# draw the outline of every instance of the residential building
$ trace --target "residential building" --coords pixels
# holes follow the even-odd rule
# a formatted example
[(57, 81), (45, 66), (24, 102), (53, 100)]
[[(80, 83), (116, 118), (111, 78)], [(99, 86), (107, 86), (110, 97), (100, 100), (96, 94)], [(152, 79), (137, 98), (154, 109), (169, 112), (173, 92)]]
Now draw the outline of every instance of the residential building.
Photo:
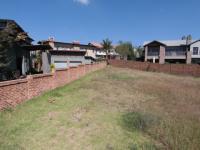
[(92, 50), (90, 49), (94, 48), (88, 45), (81, 44), (78, 42), (68, 43), (62, 42), (58, 42), (56, 41), (52, 38), (48, 39), (50, 40), (40, 41), (39, 44), (46, 45), (50, 45), (52, 48), (53, 49), (49, 51), (50, 53), (50, 58), (51, 64), (54, 64), (56, 69), (61, 69), (70, 67), (75, 66), (77, 66), (81, 64), (86, 64), (86, 61), (85, 56), (91, 56), (92, 58), (96, 56), (91, 53), (88, 53), (87, 55), (88, 50)]
[(94, 51), (93, 49), (92, 52), (87, 51), (90, 53), (94, 53), (92, 54), (95, 55), (95, 59), (97, 60), (101, 59), (105, 59), (106, 57), (106, 53), (103, 49), (103, 48), (102, 44), (96, 42), (92, 42), (87, 45), (89, 45), (95, 47)]
[[(25, 50), (23, 46), (27, 45), (31, 45), (33, 39), (30, 37), (28, 35), (14, 20), (2, 19), (0, 19), (0, 32), (1, 36), (0, 41), (1, 45), (0, 50), (1, 55), (0, 58), (0, 80), (6, 80), (13, 77), (7, 77), (9, 76), (18, 76), (27, 74), (29, 72), (30, 64), (30, 56), (29, 51)], [(8, 71), (10, 75), (6, 75), (8, 74)]]
[[(116, 46), (113, 46), (113, 47), (108, 54), (108, 58), (110, 59), (114, 59), (119, 60), (123, 58), (116, 52)], [(127, 61), (127, 58), (126, 59)]]
[(192, 63), (196, 64), (200, 64), (200, 40), (197, 40), (195, 41), (190, 44), (190, 48), (191, 54)]
[(55, 64), (55, 66), (57, 69), (62, 68), (66, 68), (72, 66), (76, 66), (82, 64), (89, 64), (93, 63), (99, 59), (105, 58), (106, 54), (103, 50), (103, 49), (102, 45), (96, 42), (92, 42), (87, 44), (80, 44), (80, 42), (79, 41), (75, 41), (71, 43), (63, 42), (54, 41), (56, 40), (53, 38), (49, 38), (48, 40), (44, 40), (39, 42), (38, 43), (42, 45), (48, 45), (52, 47), (52, 50), (49, 51), (51, 56), (51, 64)]
[(145, 56), (145, 61), (149, 61), (151, 62), (163, 64), (166, 63), (184, 63), (188, 64), (195, 63), (200, 63), (200, 40), (179, 40), (163, 41), (159, 41), (155, 40), (155, 41), (148, 42), (144, 42)]

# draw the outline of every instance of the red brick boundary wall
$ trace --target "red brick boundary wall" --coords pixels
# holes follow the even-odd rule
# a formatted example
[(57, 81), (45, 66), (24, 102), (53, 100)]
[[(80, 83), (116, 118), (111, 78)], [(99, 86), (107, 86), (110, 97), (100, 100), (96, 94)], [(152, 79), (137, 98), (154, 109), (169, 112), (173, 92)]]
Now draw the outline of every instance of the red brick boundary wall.
[(102, 63), (98, 63), (87, 65), (81, 65), (77, 67), (71, 67), (68, 69), (56, 70), (55, 73), (46, 74), (32, 75), (26, 77), (28, 78), (24, 79), (14, 80), (10, 81), (0, 82), (0, 110), (16, 106), (16, 105), (21, 103), (36, 96), (40, 95), (46, 91), (54, 89), (58, 87), (63, 86), (73, 81), (78, 79), (87, 74), (94, 71), (102, 69), (107, 66), (105, 62), (100, 62)]
[(190, 64), (192, 65), (182, 64), (157, 64), (146, 62), (127, 61), (122, 60), (111, 60), (109, 61), (110, 65), (117, 67), (126, 68), (134, 69), (146, 71), (159, 72), (167, 73), (181, 75), (188, 75), (198, 77), (200, 77), (200, 65)]

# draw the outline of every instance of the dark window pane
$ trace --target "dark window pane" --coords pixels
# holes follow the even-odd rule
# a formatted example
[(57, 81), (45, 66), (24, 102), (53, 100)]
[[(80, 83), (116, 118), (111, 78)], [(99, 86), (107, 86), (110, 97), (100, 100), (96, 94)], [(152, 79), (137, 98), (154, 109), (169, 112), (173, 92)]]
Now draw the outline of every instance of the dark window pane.
[(194, 47), (193, 50), (193, 55), (198, 55), (198, 47)]

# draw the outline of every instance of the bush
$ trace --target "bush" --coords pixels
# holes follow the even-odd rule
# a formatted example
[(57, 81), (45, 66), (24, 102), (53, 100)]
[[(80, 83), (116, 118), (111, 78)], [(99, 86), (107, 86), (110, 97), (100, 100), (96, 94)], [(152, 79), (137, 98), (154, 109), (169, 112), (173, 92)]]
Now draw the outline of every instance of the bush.
[(51, 71), (52, 72), (56, 71), (55, 70), (55, 64), (52, 64), (50, 65)]
[(13, 72), (9, 69), (2, 69), (0, 72), (0, 81), (12, 80), (15, 79), (14, 76)]
[(148, 114), (146, 114), (138, 112), (129, 112), (131, 113), (124, 114), (122, 117), (122, 123), (123, 127), (124, 127), (129, 130), (133, 131), (134, 130), (145, 131), (152, 126), (158, 124), (159, 120), (160, 119), (152, 115)]

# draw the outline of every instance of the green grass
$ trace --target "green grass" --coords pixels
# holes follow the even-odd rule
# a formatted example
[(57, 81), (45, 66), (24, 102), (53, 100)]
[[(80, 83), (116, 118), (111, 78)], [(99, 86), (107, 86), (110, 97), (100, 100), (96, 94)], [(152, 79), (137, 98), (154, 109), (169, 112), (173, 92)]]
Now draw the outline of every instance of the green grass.
[[(0, 113), (0, 149), (5, 150), (14, 150), (18, 149), (31, 150), (49, 149), (56, 150), (64, 149), (77, 150), (83, 149), (94, 150), (132, 150), (181, 149), (188, 149), (195, 150), (200, 147), (200, 129), (199, 116), (200, 110), (199, 93), (200, 81), (198, 78), (180, 77), (169, 75), (136, 71), (107, 67), (106, 69), (92, 73), (83, 78), (65, 86), (46, 93), (41, 96), (28, 101), (20, 105), (13, 109), (8, 109)], [(173, 86), (170, 82), (177, 83)]]

